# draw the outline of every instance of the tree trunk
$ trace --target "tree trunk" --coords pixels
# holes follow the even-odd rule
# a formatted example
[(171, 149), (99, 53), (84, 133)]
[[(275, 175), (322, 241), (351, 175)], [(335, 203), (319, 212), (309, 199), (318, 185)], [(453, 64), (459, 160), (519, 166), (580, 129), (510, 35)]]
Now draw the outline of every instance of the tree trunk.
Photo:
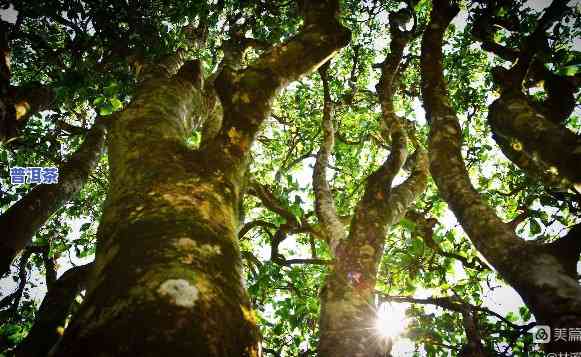
[(376, 88), (382, 109), (381, 125), (386, 136), (390, 137), (392, 145), (390, 155), (378, 169), (366, 179), (365, 193), (357, 205), (352, 219), (348, 236), (337, 214), (326, 174), (326, 167), (334, 144), (333, 109), (326, 70), (320, 71), (323, 82), (324, 96), (323, 127), (324, 139), (318, 154), (313, 173), (313, 186), (315, 193), (315, 208), (321, 227), (334, 255), (335, 264), (327, 277), (321, 294), (320, 331), (318, 354), (323, 357), (348, 356), (387, 356), (391, 349), (391, 340), (380, 335), (376, 328), (377, 314), (375, 306), (375, 289), (377, 272), (384, 249), (385, 238), (389, 227), (399, 222), (413, 202), (426, 189), (428, 172), (427, 153), (419, 147), (409, 162), (413, 162), (412, 173), (400, 186), (392, 187), (393, 180), (405, 163), (408, 154), (407, 150), (408, 134), (403, 125), (403, 119), (396, 115), (393, 109), (393, 95), (399, 76), (398, 70), (405, 48), (413, 33), (400, 30), (392, 20), (390, 30), (392, 37), (390, 53), (382, 64), (382, 76)]
[(479, 331), (475, 314), (467, 309), (461, 312), (464, 330), (466, 331), (467, 342), (459, 353), (459, 357), (491, 357), (492, 355), (486, 351), (485, 347), (482, 343), (482, 338)]
[(321, 308), (319, 325), (320, 331), (320, 338), (318, 348), (318, 355), (322, 357), (341, 356), (351, 356), (355, 357), (374, 356), (384, 349), (383, 339), (378, 333), (375, 326), (377, 316), (374, 303), (375, 275), (373, 271), (367, 272), (360, 272), (347, 266), (335, 267), (327, 277), (321, 295)]
[(3, 235), (0, 245), (0, 274), (3, 275), (9, 272), (10, 266), (15, 257), (31, 242), (34, 235), (46, 222), (52, 214), (78, 193), (101, 156), (104, 145), (106, 133), (106, 126), (104, 122), (98, 119), (77, 151), (73, 154), (71, 158), (59, 168), (58, 184), (41, 184), (36, 186), (20, 200), (14, 204), (0, 216), (0, 231)]
[[(389, 351), (390, 342), (380, 335), (376, 329), (377, 313), (375, 306), (375, 288), (377, 272), (384, 248), (384, 242), (388, 227), (399, 222), (415, 199), (424, 191), (427, 184), (427, 159), (423, 158), (416, 164), (416, 168), (408, 180), (391, 190), (389, 197), (384, 197), (383, 202), (362, 201), (359, 206), (353, 219), (349, 236), (338, 245), (335, 254), (335, 263), (326, 279), (321, 295), (319, 356), (382, 356)], [(367, 198), (376, 197), (377, 191), (366, 192)], [(425, 156), (425, 152), (419, 155)]]
[(111, 169), (111, 185), (99, 229), (95, 269), (87, 291), (86, 301), (73, 321), (57, 351), (56, 356), (120, 356), (124, 355), (157, 356), (161, 355), (182, 356), (196, 354), (202, 356), (257, 356), (258, 335), (252, 311), (242, 283), (240, 260), (236, 236), (241, 177), (238, 172), (212, 167), (211, 162), (215, 158), (198, 156), (183, 143), (204, 115), (203, 100), (200, 86), (194, 79), (201, 75), (199, 63), (188, 63), (172, 78), (154, 75), (144, 81), (131, 105), (123, 111), (112, 125), (108, 144)]

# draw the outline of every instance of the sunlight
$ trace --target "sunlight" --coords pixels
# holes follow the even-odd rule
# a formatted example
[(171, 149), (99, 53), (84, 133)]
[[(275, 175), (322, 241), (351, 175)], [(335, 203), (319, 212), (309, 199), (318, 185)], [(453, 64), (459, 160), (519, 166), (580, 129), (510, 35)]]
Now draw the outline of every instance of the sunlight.
[(377, 319), (375, 324), (375, 328), (378, 335), (384, 338), (394, 338), (400, 335), (406, 328), (408, 322), (405, 313), (405, 307), (401, 304), (382, 303), (377, 311)]

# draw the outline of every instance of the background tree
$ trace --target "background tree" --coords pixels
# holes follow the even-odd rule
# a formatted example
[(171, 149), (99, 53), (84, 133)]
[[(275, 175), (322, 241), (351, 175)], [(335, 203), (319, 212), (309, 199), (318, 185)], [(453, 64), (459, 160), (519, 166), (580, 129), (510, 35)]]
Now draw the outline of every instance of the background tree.
[[(427, 114), (431, 121), (430, 141), (431, 171), (442, 195), (448, 202), (477, 248), (522, 296), (540, 322), (558, 328), (567, 328), (581, 320), (578, 314), (581, 300), (581, 289), (578, 282), (576, 268), (580, 251), (576, 228), (572, 229), (566, 236), (550, 244), (523, 241), (516, 236), (510, 224), (503, 223), (491, 208), (481, 200), (471, 183), (461, 157), (461, 132), (455, 112), (447, 96), (442, 67), (441, 50), (443, 35), (446, 27), (459, 10), (457, 6), (445, 1), (435, 1), (430, 21), (422, 43), (422, 64), (423, 96)], [(517, 104), (527, 104), (520, 87), (534, 54), (528, 53), (533, 43), (537, 44), (547, 28), (567, 9), (566, 2), (555, 1), (548, 7), (532, 33), (524, 42), (523, 56), (509, 71), (514, 77), (504, 78), (503, 85), (513, 88), (509, 95), (505, 92), (492, 105), (490, 117), (506, 126), (511, 121), (526, 121), (522, 117), (544, 116)], [(578, 347), (576, 342), (554, 340), (548, 347), (548, 351), (572, 352)], [(494, 119), (495, 115), (500, 115), (498, 110), (509, 110), (515, 118)], [(531, 128), (521, 127), (518, 134), (536, 136), (540, 141), (539, 133), (531, 134)], [(572, 246), (571, 262), (564, 256), (565, 246)], [(565, 173), (565, 181), (574, 183), (575, 179)], [(523, 144), (531, 155), (533, 150), (530, 144)], [(563, 129), (574, 141), (578, 140), (567, 129)], [(514, 265), (515, 258), (522, 262)], [(512, 103), (514, 97), (522, 99)], [(530, 124), (541, 131), (539, 125)], [(560, 143), (568, 145), (569, 140)], [(508, 108), (500, 109), (504, 104)]]

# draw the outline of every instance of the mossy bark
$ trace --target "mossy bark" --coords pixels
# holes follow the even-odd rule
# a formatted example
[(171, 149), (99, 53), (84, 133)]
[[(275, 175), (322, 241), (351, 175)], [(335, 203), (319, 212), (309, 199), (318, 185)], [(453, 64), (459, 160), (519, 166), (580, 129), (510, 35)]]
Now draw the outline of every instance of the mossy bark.
[(194, 81), (194, 71), (186, 69), (187, 63), (178, 74), (170, 78), (151, 76), (142, 83), (134, 101), (123, 111), (112, 125), (108, 142), (111, 171), (111, 185), (99, 228), (96, 261), (84, 304), (73, 320), (56, 352), (56, 356), (123, 356), (128, 355), (151, 356), (254, 356), (258, 355), (258, 335), (252, 311), (242, 283), (240, 256), (236, 236), (241, 179), (240, 170), (215, 168), (209, 162), (220, 157), (204, 157), (186, 146), (185, 139), (194, 127), (198, 125), (205, 112), (200, 85)]
[(555, 123), (534, 109), (523, 94), (504, 94), (491, 105), (488, 120), (494, 134), (494, 138), (502, 150), (511, 160), (532, 177), (541, 179), (547, 185), (560, 187), (566, 190), (571, 186), (581, 189), (581, 170), (577, 167), (581, 162), (581, 138), (563, 126)]
[(425, 152), (419, 152), (415, 167), (411, 175), (404, 183), (391, 189), (382, 185), (375, 186), (373, 180), (368, 183), (364, 197), (358, 205), (351, 223), (351, 227), (348, 237), (340, 242), (335, 252), (335, 263), (325, 282), (321, 295), (320, 338), (318, 350), (320, 356), (366, 356), (383, 355), (391, 342), (378, 335), (375, 325), (377, 316), (375, 308), (375, 292), (376, 276), (384, 248), (384, 243), (388, 227), (399, 222), (415, 199), (424, 191), (427, 184), (427, 158)]
[(343, 266), (335, 268), (327, 277), (324, 288), (321, 293), (321, 308), (319, 324), (320, 332), (320, 338), (318, 348), (318, 356), (325, 357), (354, 356), (352, 357), (375, 356), (385, 349), (384, 340), (378, 333), (375, 327), (376, 313), (374, 299), (375, 276), (372, 272), (368, 272), (363, 276), (355, 270), (351, 272), (351, 267)]
[[(221, 129), (197, 151), (186, 146), (185, 139), (206, 117), (215, 115), (214, 108), (208, 108), (201, 83), (199, 63), (186, 64), (176, 76), (148, 75), (140, 86), (135, 98), (112, 125), (108, 144), (111, 172), (110, 189), (99, 228), (95, 269), (88, 288), (85, 302), (67, 330), (55, 355), (114, 356), (257, 356), (259, 352), (256, 323), (242, 282), (241, 261), (237, 237), (240, 198), (251, 145), (260, 126), (270, 111), (273, 98), (282, 87), (317, 67), (348, 42), (350, 33), (338, 21), (338, 1), (309, 1), (304, 8), (305, 25), (302, 31), (285, 43), (275, 46), (243, 70), (224, 66), (212, 85), (223, 109)], [(161, 72), (170, 72), (166, 65)]]
[[(434, 4), (429, 25), (423, 37), (421, 61), (424, 103), (431, 126), (429, 142), (430, 156), (430, 170), (442, 196), (448, 203), (467, 234), (478, 250), (499, 273), (521, 296), (533, 313), (540, 324), (546, 324), (554, 328), (567, 328), (577, 326), (581, 323), (581, 289), (576, 279), (567, 273), (568, 262), (559, 258), (550, 246), (522, 240), (514, 232), (511, 226), (503, 222), (496, 214), (493, 208), (487, 205), (472, 185), (461, 155), (461, 130), (459, 122), (448, 98), (447, 87), (443, 77), (442, 60), (442, 43), (444, 31), (453, 17), (457, 14), (458, 8), (452, 5), (446, 0), (436, 0)], [(568, 342), (554, 341), (546, 347), (546, 352), (574, 352), (579, 350), (581, 342)]]
[(392, 143), (390, 155), (378, 169), (367, 178), (364, 195), (358, 203), (351, 221), (349, 235), (345, 234), (345, 228), (338, 217), (326, 175), (327, 162), (332, 150), (334, 131), (332, 117), (332, 105), (326, 71), (321, 70), (325, 99), (323, 122), (324, 140), (318, 153), (313, 174), (316, 212), (335, 259), (331, 271), (327, 277), (321, 294), (320, 335), (318, 350), (319, 356), (387, 356), (391, 349), (391, 340), (381, 336), (375, 326), (377, 318), (375, 299), (376, 276), (384, 248), (388, 227), (398, 223), (415, 199), (426, 189), (428, 171), (427, 153), (419, 147), (414, 155), (412, 173), (400, 186), (392, 187), (393, 180), (404, 165), (408, 156), (407, 147), (408, 135), (401, 118), (394, 113), (393, 106), (394, 85), (399, 79), (398, 71), (404, 48), (412, 37), (412, 33), (402, 31), (396, 26), (391, 26), (392, 40), (389, 54), (381, 66), (382, 76), (377, 86), (378, 98), (382, 108), (382, 133)]

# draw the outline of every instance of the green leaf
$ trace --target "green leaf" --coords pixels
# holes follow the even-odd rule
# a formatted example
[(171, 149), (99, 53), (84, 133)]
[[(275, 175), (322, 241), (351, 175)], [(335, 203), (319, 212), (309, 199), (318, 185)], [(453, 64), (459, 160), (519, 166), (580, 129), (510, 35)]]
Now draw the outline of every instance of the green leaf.
[(421, 239), (413, 238), (412, 237), (411, 244), (411, 253), (414, 255), (419, 256), (417, 255), (422, 255), (424, 250), (424, 244), (422, 240)]
[(576, 65), (571, 65), (560, 68), (557, 72), (557, 74), (564, 76), (575, 76), (577, 73), (581, 72), (581, 64), (574, 64)]
[(116, 111), (122, 108), (123, 104), (120, 100), (116, 98), (112, 98), (110, 101), (111, 104), (114, 111)]
[(119, 86), (116, 82), (112, 82), (107, 86), (102, 89), (104, 89), (104, 93), (107, 97), (111, 97), (117, 94), (119, 87)]
[(111, 104), (109, 103), (107, 103), (99, 109), (99, 113), (101, 116), (105, 116), (109, 115), (113, 113), (113, 108)]
[(95, 98), (93, 102), (94, 107), (95, 106), (98, 106), (104, 103), (106, 98), (102, 96), (98, 96), (100, 97)]
[(537, 220), (538, 219), (531, 219), (529, 222), (529, 226), (530, 232), (532, 235), (536, 235), (540, 233), (541, 233), (542, 228), (541, 227)]

